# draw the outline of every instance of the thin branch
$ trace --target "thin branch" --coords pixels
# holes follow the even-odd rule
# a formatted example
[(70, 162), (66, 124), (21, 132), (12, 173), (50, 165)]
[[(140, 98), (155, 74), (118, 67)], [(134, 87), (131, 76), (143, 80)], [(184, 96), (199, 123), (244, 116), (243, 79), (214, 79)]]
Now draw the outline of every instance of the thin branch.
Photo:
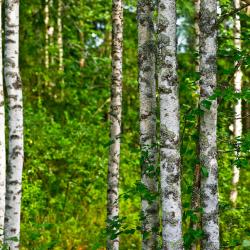
[(248, 0), (244, 2), (248, 2), (247, 3), (238, 8), (235, 9), (230, 12), (226, 13), (222, 15), (221, 15), (216, 24), (216, 27), (227, 18), (227, 17), (232, 16), (236, 14), (242, 10), (243, 9), (248, 7), (249, 5), (250, 7), (250, 0)]
[(98, 113), (102, 111), (103, 107), (111, 101), (111, 98), (108, 98), (95, 112), (93, 115), (94, 116)]

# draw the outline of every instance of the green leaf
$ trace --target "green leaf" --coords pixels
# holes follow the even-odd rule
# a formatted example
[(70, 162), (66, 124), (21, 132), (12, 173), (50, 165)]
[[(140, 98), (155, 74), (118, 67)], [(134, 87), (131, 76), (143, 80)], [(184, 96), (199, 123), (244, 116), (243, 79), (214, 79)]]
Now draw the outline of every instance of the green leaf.
[(201, 166), (201, 172), (203, 177), (208, 177), (209, 175), (209, 173), (206, 167), (205, 166)]
[(250, 249), (250, 240), (245, 240), (247, 239), (243, 240), (242, 245), (243, 248), (247, 248)]

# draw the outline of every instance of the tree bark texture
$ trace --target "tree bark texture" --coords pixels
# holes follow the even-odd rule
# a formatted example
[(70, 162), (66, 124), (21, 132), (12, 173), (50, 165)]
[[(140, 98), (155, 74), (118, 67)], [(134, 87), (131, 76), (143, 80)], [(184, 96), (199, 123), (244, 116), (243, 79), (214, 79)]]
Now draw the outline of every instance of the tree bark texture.
[(160, 161), (161, 169), (161, 184), (162, 206), (162, 226), (163, 248), (164, 249), (172, 250), (183, 249), (182, 230), (182, 217), (181, 198), (180, 175), (180, 121), (178, 84), (177, 77), (177, 68), (176, 49), (177, 45), (176, 32), (176, 0), (160, 0), (158, 7), (158, 63), (159, 68), (158, 79), (160, 99), (160, 141), (161, 147), (160, 151), (161, 157)]
[(200, 159), (201, 167), (206, 168), (208, 173), (208, 176), (203, 175), (201, 182), (201, 205), (203, 209), (202, 218), (202, 226), (205, 236), (201, 243), (204, 250), (219, 250), (219, 235), (218, 212), (218, 175), (217, 152), (217, 146), (216, 142), (217, 138), (217, 100), (212, 101), (210, 108), (203, 106), (204, 102), (213, 94), (216, 87), (216, 81), (217, 67), (216, 63), (217, 55), (217, 31), (215, 27), (217, 12), (217, 0), (201, 0), (200, 29), (200, 70), (201, 74), (200, 87), (201, 94), (200, 95), (201, 107), (205, 113), (201, 115), (200, 122)]
[[(158, 189), (158, 179), (156, 170), (157, 166), (156, 126), (156, 93), (155, 70), (155, 54), (156, 48), (154, 36), (154, 29), (153, 16), (154, 8), (153, 1), (149, 0), (138, 0), (138, 7), (138, 53), (139, 75), (140, 103), (140, 137), (141, 153), (142, 183), (152, 195), (157, 195)], [(159, 207), (157, 198), (153, 201), (149, 201), (142, 197), (142, 215), (143, 213), (142, 230), (143, 237), (142, 244), (142, 249), (147, 250), (156, 249), (159, 224)]]
[(45, 20), (44, 18), (45, 24), (45, 68), (48, 69), (49, 69), (49, 0), (46, 0), (45, 5), (44, 14), (45, 12)]
[(6, 151), (5, 146), (6, 148), (5, 139), (5, 106), (4, 97), (3, 76), (3, 72), (2, 51), (2, 1), (0, 0), (0, 241), (3, 242), (4, 236), (3, 238), (4, 233), (3, 228), (4, 230), (4, 225), (5, 205), (6, 183)]
[[(107, 205), (108, 227), (110, 226), (109, 221), (117, 220), (119, 213), (119, 209), (118, 198), (119, 194), (118, 190), (119, 176), (120, 150), (121, 123), (122, 105), (122, 51), (123, 29), (123, 13), (122, 0), (113, 0), (112, 9), (112, 72), (111, 95), (111, 101), (110, 120), (111, 124), (110, 131), (110, 139), (111, 141), (109, 157), (108, 174), (108, 196)], [(107, 244), (107, 249), (114, 250), (119, 249), (119, 236), (112, 240), (108, 237)]]
[[(24, 153), (23, 142), (23, 112), (22, 89), (22, 85), (20, 77), (19, 68), (19, 1), (13, 0), (7, 0), (5, 8), (5, 60), (4, 64), (5, 68), (4, 72), (7, 91), (9, 111), (9, 147), (8, 158), (7, 179), (6, 184), (7, 188), (6, 197), (5, 231), (5, 241), (9, 246), (11, 250), (19, 249), (20, 227), (21, 200), (22, 186), (22, 174)], [(16, 241), (12, 239), (16, 237)]]

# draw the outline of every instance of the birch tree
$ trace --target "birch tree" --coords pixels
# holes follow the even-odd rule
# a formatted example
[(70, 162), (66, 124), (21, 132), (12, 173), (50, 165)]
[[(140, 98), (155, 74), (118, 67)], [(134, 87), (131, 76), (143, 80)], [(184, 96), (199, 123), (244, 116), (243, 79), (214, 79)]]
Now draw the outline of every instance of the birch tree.
[(44, 22), (45, 20), (45, 68), (48, 69), (49, 69), (49, 0), (46, 0), (45, 3), (45, 10), (44, 8), (45, 17)]
[(22, 174), (24, 153), (23, 144), (23, 112), (22, 91), (22, 87), (19, 70), (19, 1), (13, 0), (6, 0), (5, 13), (5, 59), (4, 64), (5, 68), (4, 73), (8, 99), (9, 113), (9, 147), (8, 158), (7, 179), (6, 184), (7, 188), (6, 193), (6, 202), (5, 225), (5, 241), (11, 250), (19, 249), (20, 225), (21, 200), (22, 186)]
[[(236, 157), (239, 157), (240, 151), (240, 145), (239, 140), (242, 135), (242, 102), (240, 98), (234, 108), (235, 119), (234, 120), (234, 136), (236, 140), (237, 140), (235, 153)], [(240, 175), (240, 170), (237, 166), (233, 166), (232, 191), (231, 189), (230, 200), (235, 207), (238, 194), (237, 187), (239, 181)], [(236, 14), (234, 22), (234, 44), (236, 49), (240, 51), (241, 51), (241, 25), (240, 18), (238, 14)], [(239, 69), (235, 72), (234, 79), (234, 86), (236, 94), (241, 92), (242, 84), (242, 73), (241, 68), (237, 68)], [(234, 0), (235, 9), (236, 8), (240, 8), (240, 0)]]
[[(156, 169), (157, 159), (156, 136), (156, 94), (155, 71), (155, 52), (154, 29), (153, 16), (154, 6), (152, 1), (138, 0), (138, 47), (139, 77), (140, 99), (140, 135), (141, 155), (142, 161), (141, 165), (142, 169), (142, 183), (153, 196), (157, 194), (158, 190), (158, 185)], [(143, 238), (142, 245), (142, 249), (155, 249), (157, 246), (157, 233), (159, 225), (159, 219), (158, 214), (159, 210), (158, 199), (154, 199), (154, 201), (149, 201), (142, 197), (142, 212), (143, 216), (142, 227)]]
[[(109, 155), (108, 176), (108, 192), (107, 205), (108, 227), (109, 229), (112, 225), (112, 221), (118, 220), (119, 210), (118, 198), (119, 194), (118, 190), (119, 176), (120, 152), (121, 121), (122, 107), (122, 50), (123, 28), (123, 13), (122, 0), (113, 0), (112, 5), (112, 72), (111, 95), (110, 120), (111, 124), (110, 131), (110, 138), (111, 142)], [(111, 249), (114, 250), (119, 249), (119, 237), (112, 239), (108, 236), (107, 245), (107, 249)], [(116, 227), (112, 230), (119, 230)]]
[(0, 0), (0, 241), (3, 242), (4, 228), (4, 224), (5, 204), (6, 182), (6, 160), (5, 141), (5, 113), (4, 98), (3, 77), (3, 72), (2, 51), (2, 1)]
[[(50, 47), (51, 49), (54, 45), (54, 27), (51, 20), (53, 18), (49, 17), (51, 16), (51, 11), (50, 11), (53, 7), (53, 0), (45, 0), (45, 4), (44, 13), (45, 17), (44, 21), (45, 25), (45, 68), (48, 69), (50, 68), (50, 64), (54, 64), (54, 56), (52, 55), (50, 55)], [(58, 6), (58, 10), (59, 12), (59, 8)], [(60, 7), (60, 2), (59, 5)], [(59, 41), (59, 38), (58, 39)]]
[(160, 99), (160, 139), (161, 147), (160, 151), (161, 157), (160, 161), (161, 169), (161, 181), (162, 203), (162, 227), (163, 249), (175, 250), (183, 248), (182, 233), (182, 216), (181, 199), (180, 176), (180, 125), (179, 102), (177, 72), (176, 45), (176, 0), (159, 0), (158, 21), (158, 58), (159, 68), (158, 79)]
[(62, 26), (62, 0), (60, 0), (58, 1), (58, 5), (57, 16), (58, 14), (57, 20), (58, 36), (58, 43), (59, 59), (59, 71), (62, 72), (63, 72), (64, 68), (63, 59), (63, 43)]
[[(217, 138), (216, 130), (217, 122), (217, 100), (209, 101), (209, 97), (212, 96), (216, 87), (216, 78), (217, 68), (216, 64), (217, 54), (217, 33), (216, 26), (217, 4), (217, 0), (201, 0), (200, 19), (200, 70), (201, 74), (200, 87), (200, 95), (201, 107), (204, 113), (200, 116), (200, 159), (201, 167), (206, 169), (208, 174), (202, 176), (201, 185), (201, 205), (203, 209), (202, 218), (202, 226), (205, 236), (202, 242), (203, 248), (205, 250), (219, 250), (219, 236), (218, 213), (218, 179), (217, 150), (216, 140)], [(208, 103), (212, 106), (207, 105)]]

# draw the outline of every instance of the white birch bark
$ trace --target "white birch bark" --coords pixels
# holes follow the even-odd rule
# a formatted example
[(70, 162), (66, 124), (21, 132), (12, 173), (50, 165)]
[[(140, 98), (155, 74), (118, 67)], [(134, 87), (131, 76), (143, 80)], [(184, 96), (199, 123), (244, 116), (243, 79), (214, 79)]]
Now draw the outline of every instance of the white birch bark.
[(164, 249), (172, 250), (183, 249), (182, 230), (182, 217), (181, 198), (180, 175), (180, 123), (179, 104), (178, 83), (177, 78), (176, 39), (176, 0), (159, 0), (158, 23), (158, 58), (159, 68), (158, 79), (160, 99), (160, 126), (161, 158), (160, 162), (161, 168), (161, 182), (162, 204), (162, 226), (163, 248)]
[[(235, 117), (234, 122), (234, 137), (239, 140), (242, 135), (242, 101), (239, 99), (237, 103), (234, 108)], [(232, 191), (231, 189), (230, 200), (235, 207), (237, 198), (238, 195), (237, 186), (239, 182), (240, 174), (240, 170), (237, 166), (233, 166)], [(239, 15), (235, 15), (234, 28), (234, 38), (235, 36), (234, 42), (235, 48), (240, 51), (241, 51), (241, 24)], [(234, 84), (236, 94), (241, 92), (242, 84), (242, 77), (243, 75), (240, 67), (235, 73), (234, 78)], [(240, 152), (240, 143), (237, 143), (237, 146), (235, 154), (237, 158), (238, 157)], [(234, 0), (235, 9), (236, 8), (240, 8), (240, 0)]]
[[(54, 23), (53, 16), (52, 14), (50, 18), (49, 16), (49, 26), (48, 30), (49, 40), (49, 45), (50, 51), (53, 47), (54, 49)], [(50, 61), (53, 66), (55, 61), (54, 59), (54, 56), (53, 49), (50, 54)], [(54, 6), (54, 2), (53, 0), (49, 0), (49, 6), (50, 10), (53, 10)]]
[[(111, 142), (109, 155), (108, 176), (108, 193), (107, 206), (108, 226), (109, 229), (110, 225), (109, 221), (112, 221), (117, 219), (119, 215), (119, 205), (118, 200), (119, 192), (118, 188), (119, 180), (120, 149), (121, 124), (122, 104), (122, 50), (123, 28), (123, 13), (122, 0), (113, 0), (112, 9), (112, 72), (111, 95), (110, 120), (111, 124), (110, 131), (110, 138)], [(107, 249), (111, 250), (115, 250), (119, 249), (119, 236), (112, 240), (108, 236), (107, 243)]]
[(4, 98), (3, 77), (3, 72), (2, 51), (2, 0), (0, 0), (0, 241), (3, 242), (4, 238), (4, 230), (3, 232), (4, 226), (5, 204), (6, 182), (6, 151), (5, 146), (6, 148), (5, 141), (5, 111)]
[(58, 43), (59, 59), (59, 71), (62, 72), (64, 71), (63, 57), (64, 53), (63, 48), (63, 43), (62, 26), (62, 0), (59, 0), (58, 3), (58, 15), (57, 19), (58, 35)]
[[(22, 87), (19, 70), (19, 1), (13, 0), (6, 0), (5, 13), (5, 59), (4, 64), (5, 68), (4, 72), (7, 91), (9, 111), (9, 143), (8, 162), (6, 186), (7, 187), (6, 196), (5, 230), (5, 243), (9, 245), (10, 250), (19, 249), (20, 227), (21, 198), (22, 188), (22, 174), (24, 153), (23, 144), (23, 112), (22, 91)], [(16, 241), (12, 239), (16, 237)]]
[(45, 21), (44, 19), (45, 23), (45, 68), (48, 69), (49, 69), (49, 0), (46, 0), (45, 5), (44, 14), (45, 12)]
[(219, 236), (218, 213), (218, 176), (217, 153), (217, 147), (216, 142), (217, 136), (216, 132), (217, 122), (217, 100), (212, 101), (210, 109), (203, 107), (202, 106), (203, 101), (208, 99), (213, 94), (216, 87), (216, 80), (217, 67), (216, 63), (217, 55), (217, 32), (216, 28), (217, 4), (217, 0), (201, 0), (200, 29), (200, 70), (201, 74), (200, 87), (200, 95), (201, 107), (204, 111), (200, 118), (200, 160), (201, 166), (206, 168), (208, 172), (208, 176), (202, 176), (201, 185), (201, 205), (203, 209), (202, 218), (202, 226), (205, 236), (202, 242), (202, 249), (207, 250), (219, 250)]
[[(147, 0), (138, 0), (138, 48), (139, 76), (140, 100), (140, 140), (142, 160), (142, 182), (147, 189), (152, 194), (157, 194), (158, 190), (158, 180), (156, 171), (157, 163), (156, 131), (156, 94), (155, 71), (155, 53), (156, 49), (154, 37), (154, 31), (153, 14), (154, 8), (153, 1)], [(159, 224), (159, 218), (158, 214), (159, 210), (158, 199), (153, 201), (149, 201), (144, 198), (142, 201), (142, 215), (143, 213), (142, 230), (143, 237), (142, 244), (142, 249), (147, 250), (156, 249), (157, 245), (157, 239)]]

